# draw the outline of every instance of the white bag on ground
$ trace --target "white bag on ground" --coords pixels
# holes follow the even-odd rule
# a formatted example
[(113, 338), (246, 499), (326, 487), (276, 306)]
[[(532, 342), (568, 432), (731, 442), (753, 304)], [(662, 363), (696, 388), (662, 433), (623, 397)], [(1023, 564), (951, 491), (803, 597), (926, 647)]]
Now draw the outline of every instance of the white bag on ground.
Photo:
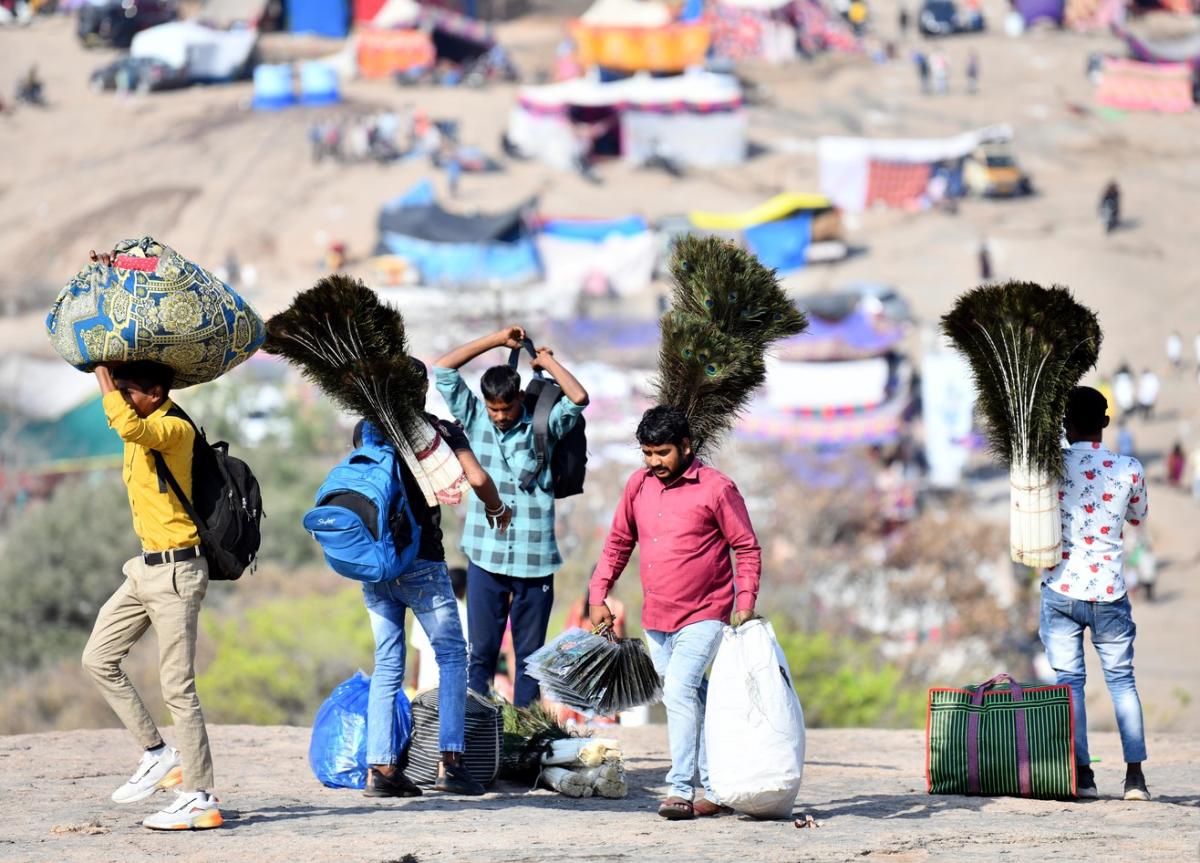
[(802, 779), (805, 748), (805, 728), (802, 707), (793, 687), (788, 663), (776, 640), (772, 625), (766, 620), (752, 620), (737, 628), (726, 626), (711, 670), (705, 718), (705, 737), (710, 780), (721, 804), (759, 818), (790, 818)]

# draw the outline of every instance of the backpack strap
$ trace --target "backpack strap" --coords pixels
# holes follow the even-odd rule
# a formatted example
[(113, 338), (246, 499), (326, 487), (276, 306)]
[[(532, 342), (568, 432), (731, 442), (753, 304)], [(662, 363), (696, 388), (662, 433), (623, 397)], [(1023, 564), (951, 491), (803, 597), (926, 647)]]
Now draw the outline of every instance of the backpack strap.
[(562, 394), (561, 388), (551, 381), (545, 381), (538, 395), (532, 420), (536, 461), (535, 466), (521, 477), (520, 487), (522, 491), (528, 493), (532, 490), (548, 464), (550, 447), (549, 434), (549, 420), (551, 413)]
[(161, 486), (164, 481), (175, 494), (200, 533), (207, 531), (207, 525), (199, 516), (190, 500), (184, 493), (181, 487), (167, 465), (161, 452), (152, 449), (152, 454), (155, 461), (156, 471)]
[[(190, 499), (184, 493), (181, 487), (167, 465), (163, 454), (157, 450), (151, 450), (155, 463), (156, 472), (159, 482), (160, 491), (165, 491), (164, 482), (175, 494), (184, 508), (187, 514), (192, 520), (199, 534), (206, 531), (207, 526), (197, 513)], [(183, 419), (191, 425), (196, 436), (192, 446), (194, 451), (196, 441), (204, 438), (203, 434), (187, 414), (177, 405), (173, 403), (165, 415)]]
[[(520, 490), (528, 494), (532, 491), (549, 462), (549, 417), (562, 392), (560, 387), (539, 369), (533, 369), (533, 378), (544, 382), (538, 394), (532, 417), (536, 463), (532, 469), (525, 471), (519, 481)], [(508, 366), (516, 370), (522, 348), (535, 360), (537, 352), (531, 339), (527, 337), (523, 341), (521, 346), (511, 350), (508, 362)]]

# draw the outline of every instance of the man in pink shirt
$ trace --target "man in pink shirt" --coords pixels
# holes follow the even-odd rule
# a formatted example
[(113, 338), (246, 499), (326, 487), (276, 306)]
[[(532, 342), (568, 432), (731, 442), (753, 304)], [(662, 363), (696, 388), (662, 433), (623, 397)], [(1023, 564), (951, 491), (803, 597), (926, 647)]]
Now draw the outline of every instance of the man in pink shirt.
[[(707, 689), (706, 673), (719, 644), (722, 628), (736, 607), (732, 622), (737, 626), (753, 617), (761, 575), (761, 551), (743, 500), (732, 480), (694, 457), (686, 416), (674, 408), (659, 406), (646, 411), (636, 431), (647, 468), (635, 472), (628, 481), (589, 588), (590, 619), (594, 626), (613, 621), (605, 598), (627, 564), (635, 544), (640, 543), (640, 572), (644, 593), (643, 621), (655, 667), (663, 679), (672, 765), (666, 777), (671, 792), (660, 806), (657, 814), (672, 821), (720, 814), (723, 810), (709, 783), (703, 737), (703, 720)], [(695, 801), (694, 781), (698, 775), (706, 796)], [(730, 559), (731, 548), (737, 555), (736, 573)]]

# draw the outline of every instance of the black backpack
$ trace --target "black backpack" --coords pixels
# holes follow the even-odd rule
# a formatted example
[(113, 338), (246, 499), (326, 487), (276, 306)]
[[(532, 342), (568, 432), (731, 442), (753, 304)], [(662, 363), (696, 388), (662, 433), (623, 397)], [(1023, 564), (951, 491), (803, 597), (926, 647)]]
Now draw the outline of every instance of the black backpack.
[[(536, 458), (535, 468), (521, 477), (520, 489), (528, 494), (549, 462), (554, 497), (559, 499), (581, 494), (584, 488), (587, 458), (586, 421), (582, 415), (568, 433), (558, 440), (551, 451), (549, 439), (549, 416), (558, 400), (565, 397), (560, 386), (540, 370), (535, 370), (532, 378), (525, 389), (525, 409), (532, 417)], [(517, 368), (520, 352), (520, 348), (512, 350), (509, 360), (510, 367)], [(532, 341), (527, 338), (522, 345), (532, 358), (537, 356)]]
[(263, 514), (259, 483), (246, 463), (228, 454), (228, 443), (222, 441), (210, 445), (204, 434), (181, 408), (173, 404), (167, 415), (186, 420), (195, 430), (192, 473), (192, 500), (187, 498), (168, 468), (161, 452), (153, 451), (160, 487), (165, 483), (176, 494), (200, 534), (201, 548), (208, 563), (210, 580), (236, 580), (254, 563), (261, 542), (260, 521)]

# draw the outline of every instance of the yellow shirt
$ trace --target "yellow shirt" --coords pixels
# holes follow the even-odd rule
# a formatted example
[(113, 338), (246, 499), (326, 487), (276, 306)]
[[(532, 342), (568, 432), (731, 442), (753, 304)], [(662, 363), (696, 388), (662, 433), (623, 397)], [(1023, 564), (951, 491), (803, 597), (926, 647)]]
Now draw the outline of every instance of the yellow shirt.
[(195, 525), (170, 487), (160, 490), (152, 449), (162, 453), (169, 469), (186, 496), (191, 496), (194, 429), (185, 419), (165, 416), (172, 404), (169, 399), (147, 418), (140, 418), (118, 390), (104, 395), (102, 402), (109, 425), (125, 441), (123, 473), (133, 517), (133, 527), (145, 551), (161, 551), (198, 545), (200, 540)]

